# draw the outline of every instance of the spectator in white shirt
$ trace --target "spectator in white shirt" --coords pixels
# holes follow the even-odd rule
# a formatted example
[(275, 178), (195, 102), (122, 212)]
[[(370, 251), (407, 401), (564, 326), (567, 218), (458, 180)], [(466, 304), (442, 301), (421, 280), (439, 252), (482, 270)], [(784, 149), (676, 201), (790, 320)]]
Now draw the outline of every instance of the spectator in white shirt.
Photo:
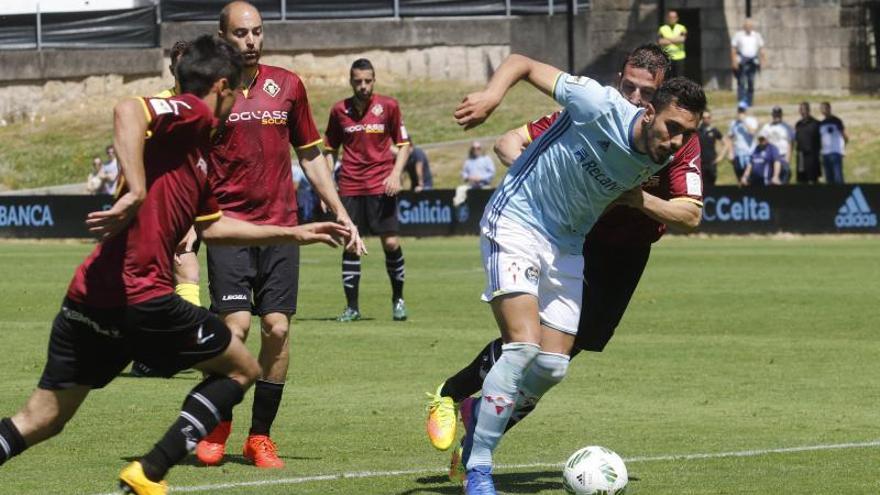
[(843, 169), (843, 157), (845, 153), (845, 146), (849, 139), (842, 120), (831, 113), (831, 106), (829, 102), (822, 102), (819, 107), (824, 118), (820, 123), (819, 127), (821, 143), (821, 157), (827, 184), (844, 184)]
[(763, 126), (761, 133), (765, 133), (770, 144), (774, 145), (778, 151), (778, 157), (781, 167), (780, 180), (782, 184), (787, 184), (791, 177), (791, 167), (790, 169), (791, 158), (792, 142), (794, 138), (794, 131), (792, 127), (783, 121), (783, 111), (781, 107), (775, 106), (772, 110), (772, 121)]
[(117, 160), (113, 146), (109, 146), (105, 149), (108, 156), (108, 161), (102, 165), (103, 186), (100, 192), (104, 194), (114, 195), (116, 191), (118, 177), (119, 173)]
[(737, 79), (737, 93), (738, 105), (750, 107), (753, 105), (755, 75), (766, 62), (763, 36), (753, 29), (752, 19), (746, 18), (742, 30), (736, 32), (731, 40), (731, 62), (734, 73)]
[(469, 155), (463, 165), (461, 176), (466, 185), (470, 188), (484, 188), (489, 187), (494, 178), (495, 170), (495, 165), (491, 158), (483, 153), (482, 147), (480, 142), (474, 141), (469, 151)]

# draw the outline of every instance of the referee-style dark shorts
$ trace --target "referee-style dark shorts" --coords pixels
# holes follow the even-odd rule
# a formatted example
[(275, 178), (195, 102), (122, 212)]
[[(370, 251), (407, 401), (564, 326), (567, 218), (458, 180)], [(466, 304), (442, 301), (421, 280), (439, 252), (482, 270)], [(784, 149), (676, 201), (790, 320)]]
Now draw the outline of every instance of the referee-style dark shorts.
[(398, 213), (398, 197), (381, 194), (375, 195), (341, 196), (341, 202), (358, 229), (361, 235), (378, 235), (395, 234), (399, 232)]
[(651, 248), (650, 244), (635, 246), (624, 246), (604, 244), (588, 238), (584, 246), (584, 277), (583, 300), (578, 330), (575, 340), (575, 347), (582, 350), (601, 352), (610, 340), (624, 313), (637, 286), (648, 260)]
[(260, 316), (272, 313), (295, 314), (297, 305), (299, 265), (299, 246), (295, 244), (284, 244), (269, 246), (208, 246), (207, 253), (209, 284), (212, 305), (211, 310), (220, 314), (242, 311), (249, 311)]
[(114, 309), (94, 308), (65, 299), (52, 327), (49, 344), (47, 362), (39, 384), (40, 388), (50, 390), (68, 389), (78, 384), (100, 389), (108, 384), (133, 360), (144, 363), (162, 377), (170, 377), (197, 364), (222, 354), (230, 344), (231, 334), (225, 324), (207, 310), (193, 305), (173, 293), (140, 304)]

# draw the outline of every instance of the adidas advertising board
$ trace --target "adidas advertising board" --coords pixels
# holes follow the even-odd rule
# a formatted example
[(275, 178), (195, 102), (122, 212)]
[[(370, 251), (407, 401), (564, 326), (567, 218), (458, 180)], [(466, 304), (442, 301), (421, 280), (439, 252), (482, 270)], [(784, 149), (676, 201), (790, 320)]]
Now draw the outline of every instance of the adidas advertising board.
[[(794, 233), (880, 233), (877, 215), (880, 210), (880, 184), (753, 187), (720, 186), (705, 189), (703, 220), (697, 232), (723, 234), (740, 234), (789, 232)], [(89, 212), (106, 209), (113, 205), (111, 196), (10, 196), (0, 196), (0, 238), (90, 238), (83, 222)], [(400, 194), (398, 214), (400, 233), (407, 236), (478, 235), (479, 221), (493, 190), (469, 190), (465, 203), (453, 205), (455, 190), (433, 190), (416, 194), (406, 190)]]

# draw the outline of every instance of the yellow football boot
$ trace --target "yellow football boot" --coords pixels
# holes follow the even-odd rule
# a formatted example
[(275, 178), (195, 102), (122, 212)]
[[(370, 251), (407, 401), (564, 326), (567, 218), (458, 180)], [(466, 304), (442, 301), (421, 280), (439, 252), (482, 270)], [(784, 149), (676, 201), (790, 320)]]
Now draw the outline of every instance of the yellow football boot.
[(123, 469), (119, 476), (119, 487), (124, 494), (137, 495), (167, 495), (168, 491), (167, 483), (164, 481), (157, 483), (150, 480), (145, 476), (141, 463), (136, 461), (130, 464)]
[(455, 439), (456, 433), (457, 412), (455, 404), (451, 397), (446, 397), (439, 395), (443, 385), (441, 384), (435, 393), (426, 393), (430, 399), (427, 408), (428, 413), (426, 425), (426, 430), (431, 443), (437, 450), (446, 451), (451, 447)]

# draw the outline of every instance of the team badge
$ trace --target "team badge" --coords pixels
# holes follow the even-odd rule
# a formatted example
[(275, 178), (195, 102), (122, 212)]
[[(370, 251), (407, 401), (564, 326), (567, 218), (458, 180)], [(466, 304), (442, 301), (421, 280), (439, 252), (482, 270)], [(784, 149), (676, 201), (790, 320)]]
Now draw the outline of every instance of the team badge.
[(207, 174), (207, 164), (204, 158), (200, 157), (197, 163), (197, 168), (203, 173)]
[(371, 113), (377, 117), (381, 116), (383, 114), (384, 110), (383, 106), (380, 104), (375, 104), (371, 109)]
[(279, 86), (271, 79), (267, 79), (264, 83), (263, 90), (272, 97), (274, 97), (278, 94), (280, 90), (280, 86)]
[(533, 284), (538, 284), (538, 277), (539, 273), (538, 269), (533, 266), (529, 266), (525, 271), (525, 276), (527, 280)]

